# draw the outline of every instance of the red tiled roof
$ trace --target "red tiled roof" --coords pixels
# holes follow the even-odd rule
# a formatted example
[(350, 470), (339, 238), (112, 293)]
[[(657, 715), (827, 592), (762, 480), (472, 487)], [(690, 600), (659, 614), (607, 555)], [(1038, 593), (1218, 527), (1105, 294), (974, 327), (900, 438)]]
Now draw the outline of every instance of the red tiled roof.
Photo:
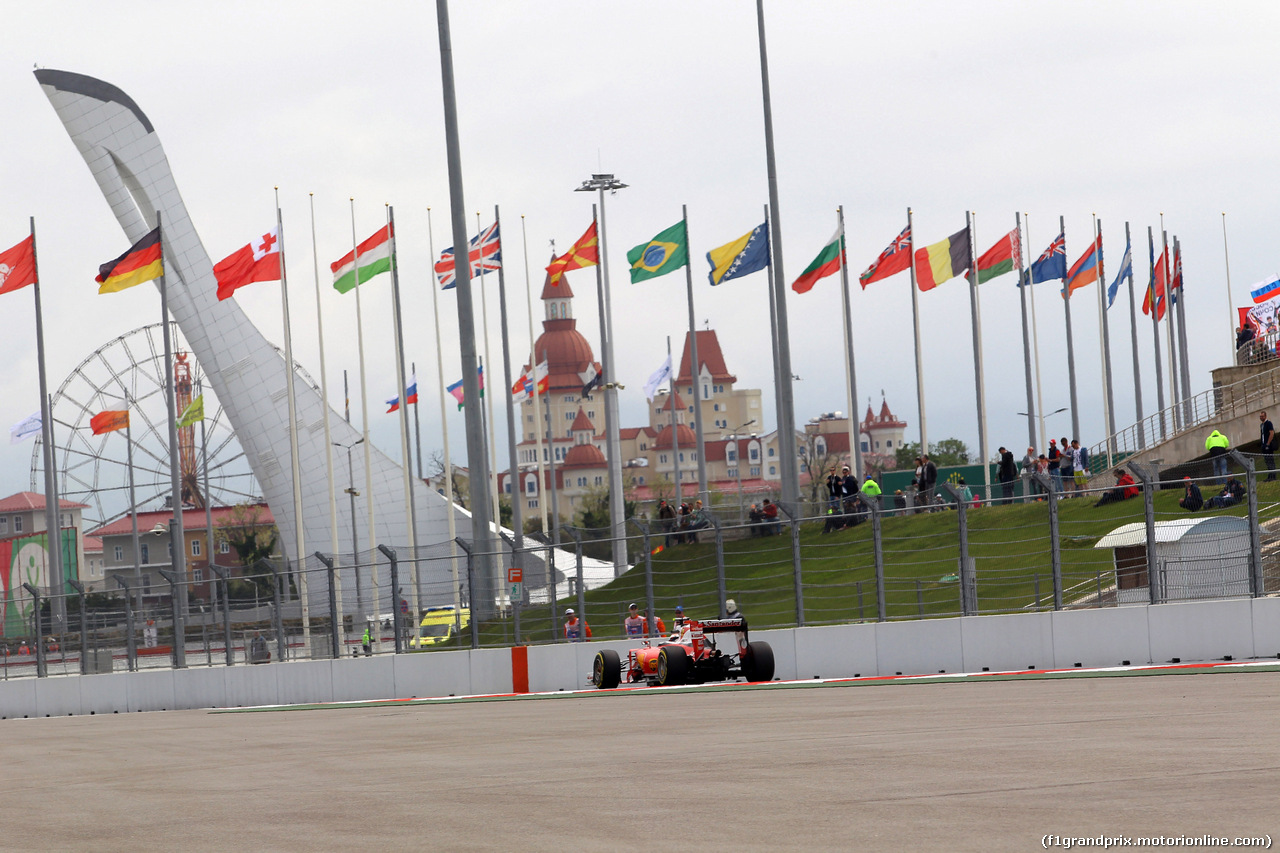
[[(130, 514), (126, 514), (104, 526), (91, 531), (87, 531), (86, 535), (100, 537), (132, 533), (132, 522)], [(158, 524), (165, 525), (172, 516), (172, 512), (168, 510), (160, 510), (137, 513), (139, 532), (149, 532)], [(205, 510), (188, 508), (182, 512), (184, 531), (205, 530)], [(215, 527), (232, 517), (235, 507), (214, 507), (211, 512), (213, 523)], [(256, 504), (258, 511), (258, 521), (262, 524), (275, 524), (274, 518), (267, 504)]]
[(103, 549), (103, 543), (101, 538), (90, 536), (84, 536), (82, 540), (83, 542), (83, 548), (86, 554), (91, 553), (100, 553)]
[[(35, 492), (23, 491), (0, 500), (0, 512), (19, 512), (37, 510), (44, 510), (46, 506), (44, 495)], [(59, 508), (66, 509), (87, 508), (88, 505), (59, 499)]]
[(594, 435), (594, 426), (586, 414), (583, 408), (580, 407), (578, 412), (570, 428), (570, 432), (585, 431), (591, 431)]
[[(715, 330), (696, 331), (700, 363), (706, 366), (715, 381), (733, 383), (737, 381), (736, 377), (728, 373)], [(691, 382), (691, 339), (687, 332), (679, 372), (676, 378), (677, 383), (686, 384)]]
[(566, 469), (589, 468), (607, 468), (607, 461), (603, 453), (594, 444), (579, 444), (570, 449), (560, 467)]
[(667, 394), (660, 411), (665, 412), (671, 411), (672, 401), (679, 410), (684, 411), (686, 406), (678, 391), (673, 394)]
[[(696, 447), (696, 435), (686, 424), (678, 424), (676, 431), (677, 440), (680, 447)], [(652, 446), (656, 449), (670, 448), (672, 444), (671, 427), (668, 425), (661, 428)]]

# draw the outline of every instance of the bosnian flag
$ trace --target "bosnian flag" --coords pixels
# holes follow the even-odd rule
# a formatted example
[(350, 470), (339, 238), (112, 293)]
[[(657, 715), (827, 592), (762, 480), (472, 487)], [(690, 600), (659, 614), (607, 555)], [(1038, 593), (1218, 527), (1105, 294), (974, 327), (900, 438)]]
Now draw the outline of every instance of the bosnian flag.
[(1251, 295), (1255, 304), (1260, 304), (1280, 295), (1280, 277), (1274, 277), (1251, 287)]
[(213, 269), (218, 285), (217, 294), (219, 301), (231, 297), (236, 289), (255, 282), (276, 281), (281, 280), (281, 269), (278, 230), (273, 228), (216, 264)]
[[(416, 375), (412, 375), (409, 380), (405, 396), (408, 404), (417, 404), (418, 400), (418, 395), (416, 383)], [(400, 399), (398, 396), (385, 401), (389, 407), (386, 413), (392, 413), (398, 411), (400, 407)]]
[[(494, 224), (469, 241), (469, 261), (471, 278), (477, 278), (485, 271), (498, 271), (501, 267), (501, 248), (498, 222)], [(456, 287), (454, 248), (450, 248), (444, 250), (434, 268), (442, 289), (446, 290)]]

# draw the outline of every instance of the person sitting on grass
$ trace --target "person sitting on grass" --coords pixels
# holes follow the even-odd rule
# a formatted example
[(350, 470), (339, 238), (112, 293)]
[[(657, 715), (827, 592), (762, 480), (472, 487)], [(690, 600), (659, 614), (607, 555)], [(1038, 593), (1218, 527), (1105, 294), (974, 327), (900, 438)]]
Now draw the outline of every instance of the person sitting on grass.
[(1245, 497), (1245, 490), (1242, 484), (1233, 477), (1230, 477), (1219, 494), (1209, 499), (1205, 504), (1205, 509), (1227, 508), (1240, 502)]
[(1204, 503), (1201, 492), (1197, 484), (1188, 477), (1184, 477), (1185, 489), (1184, 497), (1179, 502), (1179, 506), (1189, 511), (1198, 511), (1203, 507)]
[(1116, 470), (1116, 487), (1105, 492), (1095, 506), (1100, 507), (1109, 503), (1121, 501), (1137, 496), (1139, 492), (1134, 479), (1129, 472), (1122, 470)]

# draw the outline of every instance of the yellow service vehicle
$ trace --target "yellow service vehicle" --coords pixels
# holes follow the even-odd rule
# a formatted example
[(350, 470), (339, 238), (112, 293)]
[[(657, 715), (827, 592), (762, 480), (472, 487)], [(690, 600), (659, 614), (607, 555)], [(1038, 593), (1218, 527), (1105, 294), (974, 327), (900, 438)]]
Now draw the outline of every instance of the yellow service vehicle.
[(454, 638), (456, 634), (469, 627), (470, 609), (465, 607), (458, 611), (453, 605), (427, 608), (420, 623), (418, 635), (410, 640), (410, 648), (424, 648), (435, 645), (445, 643)]

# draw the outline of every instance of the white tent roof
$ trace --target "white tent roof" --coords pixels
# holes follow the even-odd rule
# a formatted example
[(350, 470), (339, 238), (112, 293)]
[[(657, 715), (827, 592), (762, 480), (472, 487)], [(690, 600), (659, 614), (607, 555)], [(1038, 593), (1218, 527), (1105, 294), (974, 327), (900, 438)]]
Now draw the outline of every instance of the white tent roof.
[[(1158, 544), (1177, 542), (1190, 534), (1237, 533), (1249, 531), (1249, 519), (1231, 516), (1211, 517), (1195, 517), (1155, 522), (1155, 539)], [(1121, 526), (1105, 535), (1095, 544), (1094, 548), (1111, 548), (1144, 545), (1146, 541), (1146, 527), (1144, 522), (1136, 522)]]

